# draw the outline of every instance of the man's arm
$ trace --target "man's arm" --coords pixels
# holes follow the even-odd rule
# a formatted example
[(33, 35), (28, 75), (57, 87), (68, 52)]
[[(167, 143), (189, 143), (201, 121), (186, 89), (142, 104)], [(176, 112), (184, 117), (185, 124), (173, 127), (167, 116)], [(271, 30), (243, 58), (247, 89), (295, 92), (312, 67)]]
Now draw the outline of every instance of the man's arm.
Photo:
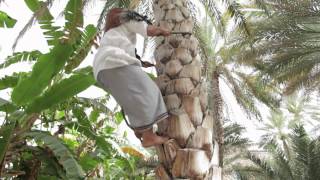
[(163, 28), (151, 25), (148, 25), (147, 28), (147, 35), (150, 36), (168, 36), (170, 35), (170, 31)]

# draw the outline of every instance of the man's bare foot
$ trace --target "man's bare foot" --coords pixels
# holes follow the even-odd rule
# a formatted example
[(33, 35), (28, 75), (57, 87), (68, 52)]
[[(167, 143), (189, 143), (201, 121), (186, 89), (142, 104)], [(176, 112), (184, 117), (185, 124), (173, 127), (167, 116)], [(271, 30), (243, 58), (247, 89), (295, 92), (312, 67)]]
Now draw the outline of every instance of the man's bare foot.
[(162, 144), (169, 140), (169, 138), (168, 137), (158, 136), (157, 134), (153, 133), (152, 129), (151, 129), (149, 130), (148, 130), (142, 133), (142, 146), (146, 148), (147, 147), (149, 147)]

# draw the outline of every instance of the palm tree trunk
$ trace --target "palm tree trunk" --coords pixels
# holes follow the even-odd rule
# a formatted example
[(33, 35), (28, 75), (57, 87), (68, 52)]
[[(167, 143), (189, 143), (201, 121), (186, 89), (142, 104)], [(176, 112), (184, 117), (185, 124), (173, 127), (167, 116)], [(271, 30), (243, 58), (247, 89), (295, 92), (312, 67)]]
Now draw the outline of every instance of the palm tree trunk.
[(216, 134), (216, 138), (218, 143), (219, 149), (218, 155), (219, 157), (219, 167), (223, 168), (223, 161), (224, 145), (223, 147), (224, 142), (224, 138), (223, 119), (222, 98), (221, 93), (219, 88), (220, 86), (219, 78), (219, 74), (216, 69), (212, 74), (212, 80), (211, 84), (212, 88), (212, 103), (214, 119), (214, 130)]
[[(167, 135), (171, 138), (164, 145), (157, 147), (158, 156), (161, 163), (156, 170), (157, 178), (163, 180), (178, 178), (191, 179), (212, 179), (212, 175), (215, 174), (211, 161), (213, 152), (213, 143), (212, 139), (213, 129), (213, 119), (208, 110), (206, 87), (201, 81), (201, 65), (198, 53), (198, 44), (196, 38), (192, 35), (173, 34), (168, 37), (161, 39), (161, 43), (158, 44), (155, 52), (156, 66), (158, 74), (156, 81), (162, 93), (170, 115), (169, 120), (159, 124), (158, 132)], [(193, 20), (188, 9), (185, 0), (153, 0), (153, 9), (157, 25), (174, 31), (187, 32), (192, 32), (193, 28)]]

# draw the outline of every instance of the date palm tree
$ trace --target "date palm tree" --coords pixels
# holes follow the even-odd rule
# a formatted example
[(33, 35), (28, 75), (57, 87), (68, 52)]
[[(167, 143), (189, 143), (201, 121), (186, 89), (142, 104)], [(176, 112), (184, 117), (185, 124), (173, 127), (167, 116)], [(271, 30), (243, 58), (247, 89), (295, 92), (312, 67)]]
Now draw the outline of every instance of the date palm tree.
[[(228, 37), (228, 32), (220, 33), (216, 31), (218, 29), (212, 20), (213, 18), (205, 18), (204, 21), (198, 23), (196, 30), (196, 36), (199, 41), (199, 48), (200, 46), (202, 60), (205, 68), (207, 77), (210, 83), (210, 90), (209, 97), (210, 107), (213, 111), (214, 119), (214, 134), (219, 146), (219, 166), (223, 168), (223, 157), (225, 149), (223, 143), (224, 132), (222, 127), (224, 122), (225, 117), (223, 114), (223, 105), (229, 104), (222, 99), (221, 84), (221, 80), (227, 84), (235, 98), (238, 104), (245, 112), (249, 117), (253, 117), (256, 119), (261, 119), (261, 115), (257, 107), (259, 106), (259, 102), (263, 103), (271, 108), (274, 108), (278, 106), (278, 100), (275, 95), (276, 89), (270, 86), (263, 86), (260, 78), (253, 73), (251, 74), (246, 73), (247, 69), (244, 71), (241, 63), (238, 63), (237, 59), (229, 58), (227, 55), (235, 52), (222, 45), (224, 41), (223, 37)], [(235, 30), (241, 30), (242, 26), (237, 26)], [(217, 33), (213, 35), (212, 31)], [(236, 51), (236, 53), (240, 53), (240, 51)], [(225, 94), (225, 96), (229, 96), (229, 94)], [(210, 7), (206, 7), (207, 10)]]
[(261, 70), (266, 74), (265, 78), (267, 82), (275, 82), (285, 85), (283, 91), (286, 94), (291, 94), (300, 88), (305, 88), (311, 91), (314, 90), (318, 91), (319, 83), (319, 63), (318, 59), (319, 53), (319, 22), (316, 17), (319, 17), (319, 2), (314, 0), (294, 1), (286, 0), (282, 1), (266, 2), (265, 4), (270, 13), (269, 17), (261, 15), (259, 19), (248, 19), (247, 23), (251, 26), (254, 27), (251, 32), (253, 38), (242, 41), (241, 38), (236, 38), (232, 43), (237, 46), (242, 46), (242, 54), (238, 58), (246, 61), (248, 65), (252, 65)]
[[(212, 89), (213, 113), (209, 112), (206, 87), (201, 77), (201, 58), (198, 46), (199, 42), (196, 37), (191, 34), (176, 34), (169, 37), (160, 39), (155, 52), (158, 76), (156, 81), (163, 94), (168, 109), (171, 116), (168, 123), (164, 123), (160, 125), (160, 132), (173, 138), (162, 146), (157, 148), (161, 163), (157, 170), (157, 174), (160, 179), (180, 178), (211, 179), (212, 175), (217, 173), (217, 167), (210, 167), (210, 162), (212, 159), (213, 141), (212, 137), (217, 137), (218, 143), (221, 147), (223, 143), (222, 112), (222, 101), (219, 88), (219, 77), (222, 69), (227, 71), (226, 78), (231, 81), (239, 102), (249, 111), (256, 115), (259, 114), (255, 106), (253, 106), (252, 94), (243, 91), (240, 87), (239, 82), (232, 78), (229, 71), (222, 67), (217, 62), (215, 65), (220, 67), (215, 69), (212, 78)], [(188, 8), (188, 1), (177, 1), (155, 0), (153, 3), (153, 8), (156, 24), (174, 31), (192, 33), (194, 29), (194, 23), (190, 12)], [(220, 17), (214, 4), (207, 1), (200, 1), (205, 5), (207, 10), (211, 16), (213, 24), (217, 30), (221, 30), (223, 26), (217, 26), (218, 23), (223, 21), (217, 21)], [(212, 42), (200, 42), (200, 48), (204, 54), (215, 50), (210, 47), (210, 43), (215, 44), (215, 38)], [(256, 79), (252, 78), (246, 81), (256, 93), (262, 93), (263, 91), (253, 85)], [(231, 4), (228, 10), (241, 17), (241, 13), (234, 13), (238, 11), (232, 11), (236, 4)], [(260, 97), (270, 104), (270, 100), (275, 100), (270, 96), (261, 96)], [(212, 39), (211, 32), (206, 37), (200, 40)], [(213, 53), (211, 53), (209, 58), (214, 58)], [(222, 158), (222, 147), (219, 154)], [(242, 78), (245, 75), (239, 73)]]
[(288, 157), (281, 147), (276, 141), (272, 141), (264, 148), (268, 152), (266, 157), (259, 157), (255, 155), (248, 153), (247, 157), (253, 162), (253, 165), (243, 165), (234, 168), (238, 170), (238, 179), (276, 179), (274, 180), (281, 179), (297, 180), (300, 179), (318, 179), (320, 170), (319, 167), (319, 159), (320, 155), (319, 148), (319, 139), (317, 138), (313, 139), (307, 134), (303, 126), (297, 125), (292, 131), (289, 135), (288, 141), (290, 142), (288, 147), (291, 152), (291, 157)]
[[(160, 133), (168, 135), (171, 139), (161, 146), (157, 147), (158, 154), (161, 164), (155, 171), (159, 179), (185, 178), (200, 179), (207, 179), (212, 177), (213, 169), (210, 162), (212, 160), (213, 148), (213, 119), (208, 110), (206, 89), (201, 79), (201, 75), (200, 58), (198, 52), (198, 46), (196, 38), (191, 34), (173, 34), (167, 38), (162, 39), (160, 43), (156, 46), (155, 54), (158, 76), (156, 81), (163, 94), (170, 116), (167, 122), (159, 124)], [(179, 0), (177, 1), (153, 0), (153, 9), (156, 24), (169, 30), (189, 33), (193, 33), (193, 20), (186, 1)]]

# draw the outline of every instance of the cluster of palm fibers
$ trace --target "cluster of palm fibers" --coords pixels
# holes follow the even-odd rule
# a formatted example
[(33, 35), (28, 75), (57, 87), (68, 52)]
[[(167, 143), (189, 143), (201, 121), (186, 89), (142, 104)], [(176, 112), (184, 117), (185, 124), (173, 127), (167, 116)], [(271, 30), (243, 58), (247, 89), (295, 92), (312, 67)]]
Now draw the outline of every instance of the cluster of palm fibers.
[[(201, 80), (201, 68), (200, 57), (198, 54), (198, 43), (195, 37), (192, 35), (173, 34), (169, 36), (161, 39), (161, 43), (158, 44), (155, 51), (155, 56), (158, 75), (156, 81), (163, 95), (170, 116), (168, 121), (164, 121), (159, 124), (159, 133), (169, 136), (171, 139), (164, 144), (157, 147), (158, 156), (161, 163), (156, 170), (157, 177), (160, 179), (185, 178), (196, 179), (209, 179), (212, 175), (211, 161), (213, 152), (212, 136), (213, 132), (213, 118), (209, 113), (207, 101), (207, 94), (205, 85)], [(174, 31), (193, 33), (193, 20), (188, 9), (186, 0), (154, 0), (153, 7), (156, 25)]]

